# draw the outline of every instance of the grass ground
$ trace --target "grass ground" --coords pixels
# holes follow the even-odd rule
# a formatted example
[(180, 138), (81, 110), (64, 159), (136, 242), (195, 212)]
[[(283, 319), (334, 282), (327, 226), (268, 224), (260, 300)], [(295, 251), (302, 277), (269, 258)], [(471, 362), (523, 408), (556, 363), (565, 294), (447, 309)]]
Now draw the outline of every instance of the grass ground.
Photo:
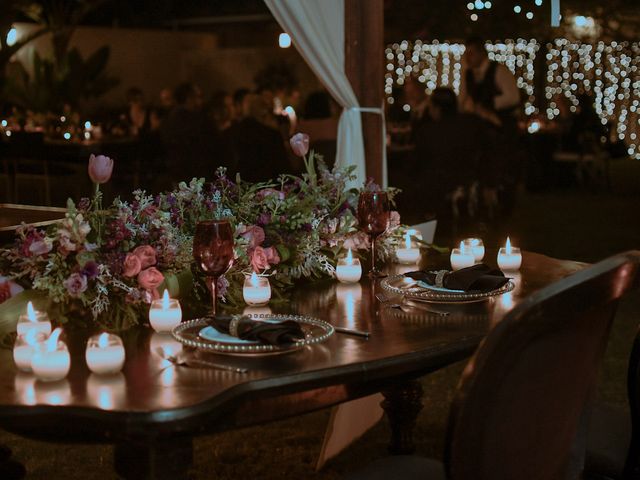
[[(557, 257), (592, 262), (621, 251), (640, 248), (640, 162), (616, 162), (612, 169), (613, 193), (595, 193), (573, 189), (565, 191), (523, 195), (510, 219), (492, 227), (485, 236), (486, 244), (497, 244), (509, 233), (523, 248)], [(273, 424), (196, 439), (193, 478), (198, 479), (333, 479), (385, 453), (388, 429), (383, 421), (319, 472), (313, 470), (330, 413), (325, 410)], [(0, 431), (0, 442), (12, 446), (16, 458), (26, 465), (31, 479), (67, 479), (98, 480), (115, 478), (111, 458), (112, 450), (110, 446), (55, 445), (23, 439)], [(620, 308), (614, 325), (601, 375), (598, 394), (605, 400), (625, 407), (626, 399), (625, 386), (626, 364), (632, 340), (640, 319), (640, 296), (636, 291)], [(425, 407), (420, 415), (416, 430), (417, 447), (420, 454), (438, 457), (442, 454), (444, 434), (449, 404), (462, 368), (460, 363), (424, 378)], [(438, 243), (447, 244), (452, 240), (445, 232), (435, 239)]]

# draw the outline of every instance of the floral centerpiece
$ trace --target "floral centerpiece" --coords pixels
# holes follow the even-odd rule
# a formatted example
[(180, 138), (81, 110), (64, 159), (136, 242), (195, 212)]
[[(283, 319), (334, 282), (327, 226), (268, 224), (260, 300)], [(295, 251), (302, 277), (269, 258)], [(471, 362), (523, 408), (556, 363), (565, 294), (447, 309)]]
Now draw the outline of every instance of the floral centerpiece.
[[(235, 259), (229, 271), (219, 279), (217, 294), (228, 307), (241, 305), (243, 279), (253, 271), (270, 276), (273, 289), (279, 297), (298, 279), (314, 279), (334, 276), (337, 258), (344, 249), (351, 248), (355, 253), (370, 249), (368, 237), (359, 231), (355, 213), (358, 191), (347, 187), (354, 179), (352, 168), (329, 168), (312, 152), (308, 155), (308, 136), (299, 133), (290, 140), (294, 151), (304, 159), (305, 173), (300, 176), (282, 175), (275, 181), (250, 183), (228, 177), (224, 168), (218, 168), (211, 183), (199, 178), (180, 183), (176, 189), (154, 196), (138, 189), (130, 201), (117, 198), (108, 208), (103, 208), (100, 184), (109, 181), (114, 162), (107, 157), (91, 155), (88, 172), (96, 187), (93, 197), (81, 199), (77, 204), (69, 199), (65, 218), (45, 229), (24, 226), (18, 230), (14, 243), (0, 252), (0, 270), (12, 284), (25, 288), (0, 306), (0, 332), (6, 333), (15, 327), (15, 320), (29, 300), (46, 309), (57, 323), (98, 325), (111, 330), (121, 330), (147, 321), (148, 304), (166, 288), (173, 296), (201, 300), (206, 291), (192, 272), (192, 243), (196, 224), (203, 220), (227, 218), (235, 230)], [(389, 258), (404, 233), (397, 212), (392, 212), (389, 231), (379, 239), (379, 256)]]

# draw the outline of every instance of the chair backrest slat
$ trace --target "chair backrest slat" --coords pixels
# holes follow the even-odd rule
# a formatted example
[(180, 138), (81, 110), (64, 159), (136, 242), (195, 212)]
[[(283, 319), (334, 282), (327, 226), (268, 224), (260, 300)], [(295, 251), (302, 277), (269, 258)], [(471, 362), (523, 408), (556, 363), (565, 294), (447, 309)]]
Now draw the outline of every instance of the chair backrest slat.
[(453, 480), (550, 480), (571, 478), (570, 454), (583, 411), (593, 389), (619, 298), (637, 283), (640, 252), (629, 252), (605, 260), (537, 292), (524, 301), (491, 330), (465, 369), (452, 408), (445, 459), (449, 478)]

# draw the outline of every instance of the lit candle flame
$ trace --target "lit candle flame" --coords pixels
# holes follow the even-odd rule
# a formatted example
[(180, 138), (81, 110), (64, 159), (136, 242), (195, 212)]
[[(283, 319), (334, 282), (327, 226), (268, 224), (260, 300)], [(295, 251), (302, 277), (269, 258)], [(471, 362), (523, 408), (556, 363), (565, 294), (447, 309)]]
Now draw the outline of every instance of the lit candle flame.
[(252, 272), (250, 280), (252, 287), (259, 287), (259, 283), (257, 274), (254, 272)]
[(410, 233), (411, 232), (407, 231), (405, 237), (405, 245), (407, 249), (410, 249), (411, 247), (411, 238)]
[(56, 350), (58, 344), (59, 338), (62, 332), (62, 328), (56, 328), (51, 334), (45, 343), (45, 347), (47, 352), (52, 352)]
[(44, 336), (44, 334), (36, 329), (29, 329), (24, 336), (24, 339), (27, 344), (33, 347), (34, 346), (38, 343), (38, 338), (39, 334)]
[(108, 346), (109, 342), (109, 338), (108, 333), (104, 332), (99, 336), (98, 341), (98, 347), (101, 348), (105, 348)]
[(167, 289), (165, 289), (163, 294), (162, 301), (162, 309), (164, 310), (168, 310), (170, 305), (170, 300), (169, 293)]
[(29, 321), (32, 322), (36, 322), (36, 316), (35, 311), (33, 305), (31, 301), (29, 301), (27, 307), (27, 316)]
[(507, 237), (505, 248), (505, 252), (508, 256), (509, 255), (512, 253), (512, 248), (511, 244), (510, 239), (511, 238)]
[(349, 248), (347, 254), (345, 261), (346, 264), (349, 265), (353, 265), (353, 257), (351, 248)]
[(461, 253), (466, 253), (466, 247), (463, 240), (462, 242), (461, 240), (460, 244), (460, 248), (459, 246)]

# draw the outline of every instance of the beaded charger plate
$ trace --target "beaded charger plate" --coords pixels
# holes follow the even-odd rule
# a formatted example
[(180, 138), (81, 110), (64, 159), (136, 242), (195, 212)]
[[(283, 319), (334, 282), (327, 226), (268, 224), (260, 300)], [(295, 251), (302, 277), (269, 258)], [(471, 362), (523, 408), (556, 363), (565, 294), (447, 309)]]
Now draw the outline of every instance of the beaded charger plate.
[(438, 303), (465, 303), (480, 302), (511, 291), (515, 288), (515, 284), (511, 280), (500, 288), (486, 292), (466, 292), (459, 290), (452, 290), (440, 287), (430, 286), (421, 282), (420, 283), (404, 275), (393, 275), (382, 280), (381, 283), (382, 288), (393, 295), (401, 295), (412, 300), (425, 302)]
[(239, 339), (220, 332), (211, 326), (207, 318), (199, 318), (181, 323), (173, 329), (172, 334), (175, 339), (186, 346), (216, 353), (232, 355), (268, 355), (288, 353), (302, 348), (308, 345), (314, 345), (325, 341), (335, 332), (332, 325), (322, 320), (307, 316), (274, 314), (264, 316), (264, 322), (279, 322), (289, 320), (298, 322), (305, 333), (305, 338), (301, 340), (288, 345), (272, 345), (258, 342)]

